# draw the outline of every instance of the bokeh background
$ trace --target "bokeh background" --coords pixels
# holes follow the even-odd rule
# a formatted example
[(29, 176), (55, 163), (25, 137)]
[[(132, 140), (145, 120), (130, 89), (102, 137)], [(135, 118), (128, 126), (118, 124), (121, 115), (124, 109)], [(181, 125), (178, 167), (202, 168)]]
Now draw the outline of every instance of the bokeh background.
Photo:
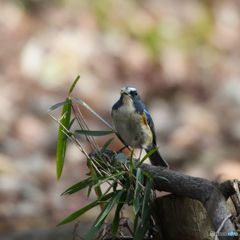
[[(47, 114), (48, 107), (65, 100), (73, 80), (80, 74), (81, 78), (72, 95), (83, 100), (111, 124), (110, 109), (119, 97), (119, 91), (123, 86), (131, 85), (137, 88), (154, 121), (160, 150), (172, 169), (187, 174), (214, 180), (240, 178), (240, 2), (236, 0), (217, 1), (213, 0), (155, 0), (143, 1), (109, 0), (99, 1), (55, 0), (0, 0), (0, 6), (0, 197), (0, 231), (6, 239), (15, 231), (19, 237), (19, 232), (35, 229), (52, 229), (60, 220), (89, 203), (96, 196), (92, 195), (88, 201), (85, 191), (69, 196), (60, 197), (61, 193), (72, 185), (85, 178), (88, 171), (85, 158), (71, 142), (68, 143), (67, 155), (61, 179), (57, 182), (55, 160), (58, 126)], [(96, 130), (108, 130), (107, 126), (85, 109), (80, 108), (91, 129)], [(85, 221), (91, 222), (99, 211), (97, 207), (91, 214), (85, 214), (80, 223), (83, 227)], [(110, 148), (117, 151), (122, 145), (115, 139)], [(106, 138), (96, 138), (100, 147), (106, 142)], [(60, 118), (61, 110), (55, 110), (52, 115)], [(80, 138), (84, 146), (90, 151), (84, 138)], [(71, 223), (69, 228), (71, 233), (75, 223)], [(35, 230), (35, 235), (42, 235)]]

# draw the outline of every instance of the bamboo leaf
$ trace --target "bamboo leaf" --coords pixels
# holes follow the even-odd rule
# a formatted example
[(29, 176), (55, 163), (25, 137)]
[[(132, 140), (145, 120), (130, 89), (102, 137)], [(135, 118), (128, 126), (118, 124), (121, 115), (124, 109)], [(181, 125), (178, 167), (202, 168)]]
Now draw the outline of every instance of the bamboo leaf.
[(101, 150), (101, 153), (105, 152), (105, 151), (114, 138), (112, 138), (108, 140), (104, 145)]
[(94, 187), (95, 188), (99, 186), (103, 183), (111, 179), (122, 175), (126, 173), (125, 171), (121, 171), (121, 172), (113, 174), (101, 181), (97, 183)]
[(130, 169), (130, 172), (134, 171), (132, 170), (135, 169), (133, 156), (134, 152), (134, 149), (132, 149), (130, 159), (130, 164), (129, 162), (130, 167), (129, 171)]
[(160, 176), (154, 176), (154, 178), (158, 178), (168, 181), (170, 184), (170, 182), (167, 178)]
[(142, 185), (141, 185), (143, 182), (143, 174), (141, 169), (139, 168), (137, 169), (136, 178), (137, 180), (135, 186), (134, 198), (133, 202), (133, 206), (134, 214), (136, 215), (138, 212), (140, 207), (139, 200), (139, 196), (142, 190)]
[(127, 160), (127, 159), (126, 155), (122, 153), (119, 153), (115, 155), (115, 157), (117, 160), (118, 161), (124, 164), (126, 164)]
[(138, 212), (140, 207), (139, 200), (139, 198), (134, 196), (133, 205), (134, 214), (137, 215)]
[(136, 216), (135, 214), (134, 223), (134, 234), (135, 236), (136, 232), (138, 224), (138, 217), (139, 219), (138, 213)]
[(139, 225), (137, 230), (134, 236), (134, 239), (133, 240), (145, 239), (144, 238), (144, 237), (148, 229), (150, 217), (151, 217), (151, 208), (148, 208), (147, 211), (146, 215), (144, 219), (142, 219), (142, 223)]
[[(93, 224), (90, 230), (89, 231), (88, 236), (87, 234), (86, 240), (90, 240), (93, 239), (94, 235), (98, 232), (102, 225), (106, 217), (105, 215), (105, 218), (97, 225), (95, 225), (95, 223), (99, 218), (100, 215), (99, 215), (95, 222)], [(105, 211), (103, 210), (107, 207), (109, 203), (107, 203), (102, 211)]]
[(90, 177), (72, 186), (62, 193), (61, 196), (64, 195), (69, 195), (81, 190), (92, 184), (92, 178)]
[[(148, 205), (149, 201), (152, 187), (153, 181), (154, 180), (149, 180), (145, 188), (144, 196), (143, 200), (142, 209), (142, 219), (144, 219), (147, 215), (149, 206), (148, 208)], [(143, 224), (143, 221), (142, 222)]]
[[(102, 196), (106, 195), (113, 187), (117, 182), (120, 177), (119, 175), (115, 180), (114, 178), (114, 181), (110, 184), (108, 188)], [(117, 192), (115, 191), (117, 190), (113, 191), (113, 192)]]
[(129, 147), (125, 144), (123, 140), (120, 136), (110, 124), (108, 123), (99, 115), (91, 108), (83, 101), (80, 99), (76, 97), (73, 97), (71, 98), (75, 100), (90, 111), (96, 116), (110, 128), (117, 136), (122, 143), (129, 149)]
[(121, 196), (119, 200), (119, 204), (118, 202), (116, 209), (115, 214), (112, 225), (112, 231), (113, 239), (115, 239), (118, 229), (120, 220), (120, 212), (126, 201), (127, 194), (127, 190), (125, 190)]
[(80, 78), (79, 74), (73, 83), (69, 91), (69, 96), (71, 94), (75, 86)]
[(93, 185), (91, 184), (88, 189), (87, 198), (89, 198), (92, 188)]
[(100, 217), (101, 217), (103, 212), (105, 212), (107, 207), (108, 207), (109, 203), (107, 203), (99, 215), (94, 222), (90, 230), (89, 231), (88, 236), (87, 234), (86, 240), (91, 240), (101, 227), (106, 217), (106, 215), (103, 219), (98, 225), (95, 223), (99, 222)]
[(112, 170), (113, 171), (111, 172), (118, 171), (116, 167), (113, 167), (113, 166), (109, 164), (111, 162), (111, 160), (108, 155), (103, 153), (103, 157), (104, 155), (108, 160), (109, 162), (109, 163), (101, 160), (96, 158), (95, 159), (95, 160), (108, 168), (111, 168)]
[(111, 210), (113, 206), (116, 201), (121, 195), (123, 191), (122, 189), (121, 191), (120, 191), (113, 193), (114, 195), (110, 201), (111, 202), (106, 203), (105, 206), (97, 218), (94, 222), (86, 238), (86, 240), (91, 240), (101, 227), (104, 221), (108, 214)]
[[(142, 184), (143, 185), (144, 178), (143, 177), (143, 173), (142, 169), (138, 168), (140, 169), (137, 169), (136, 177), (140, 184), (138, 185)], [(142, 187), (141, 188), (142, 190)]]
[(75, 100), (78, 102), (93, 113), (94, 115), (95, 113), (95, 117), (96, 116), (108, 126), (111, 130), (115, 132), (114, 128), (109, 124), (101, 117), (92, 109), (83, 101), (81, 99), (74, 97), (71, 98)]
[(142, 163), (150, 156), (156, 151), (159, 149), (157, 148), (154, 149), (147, 153), (139, 163), (137, 166), (138, 169)]
[(61, 106), (71, 103), (71, 101), (69, 100), (66, 99), (68, 99), (70, 98), (65, 99), (67, 100), (66, 101), (58, 103), (52, 106), (48, 109), (48, 112), (53, 110)]
[(133, 205), (134, 195), (133, 191), (129, 190), (127, 196), (127, 202), (128, 206), (129, 206)]
[[(63, 225), (72, 221), (79, 217), (83, 214), (91, 209), (96, 206), (102, 203), (98, 200), (97, 200), (93, 202), (79, 210), (70, 215), (62, 221), (55, 226), (58, 226)], [(101, 198), (101, 201), (105, 201), (109, 199), (115, 195), (116, 193), (112, 192), (107, 195)]]
[(149, 180), (153, 179), (148, 173), (142, 170), (144, 175), (149, 179), (151, 179)]
[[(56, 163), (57, 179), (59, 179), (61, 175), (64, 163), (65, 156), (66, 150), (67, 138), (63, 139), (64, 134), (63, 131), (64, 128), (60, 125), (59, 124), (59, 129), (57, 146)], [(67, 128), (68, 127), (70, 123), (71, 113), (71, 100), (70, 102), (68, 97), (65, 102), (69, 102), (63, 106), (61, 118), (60, 122), (63, 126)]]
[[(88, 159), (88, 164), (91, 174), (91, 175), (93, 178), (97, 178), (98, 177), (94, 168), (92, 164), (91, 159)], [(102, 195), (102, 192), (100, 187), (98, 187), (94, 189), (97, 196), (99, 199)], [(93, 185), (96, 185), (98, 182), (98, 180), (94, 179), (92, 179), (93, 183)], [(102, 210), (103, 206), (101, 203), (101, 206), (100, 204)]]
[(121, 196), (124, 190), (122, 190), (116, 194), (115, 192), (115, 194), (107, 205), (107, 207), (103, 210), (102, 211), (100, 215), (101, 215), (101, 216), (96, 224), (96, 227), (102, 220), (106, 219), (105, 218), (111, 210), (112, 209), (114, 205), (118, 200)]
[(98, 131), (82, 130), (77, 130), (75, 131), (74, 132), (74, 133), (79, 134), (91, 136), (104, 136), (115, 132), (111, 131)]
[[(65, 132), (64, 131), (63, 139), (64, 141), (67, 137), (68, 136), (74, 135), (70, 132), (71, 133)], [(70, 123), (68, 127), (66, 128), (69, 130), (70, 130), (76, 118), (73, 118)]]
[(117, 190), (118, 182), (116, 182), (118, 181), (114, 182), (113, 187), (113, 192), (115, 192)]

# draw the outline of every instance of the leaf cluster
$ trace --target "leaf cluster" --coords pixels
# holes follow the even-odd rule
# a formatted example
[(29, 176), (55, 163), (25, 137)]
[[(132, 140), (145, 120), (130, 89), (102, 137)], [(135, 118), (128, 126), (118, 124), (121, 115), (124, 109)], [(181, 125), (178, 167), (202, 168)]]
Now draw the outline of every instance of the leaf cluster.
[[(93, 138), (94, 137), (102, 136), (115, 133), (118, 136), (114, 129), (92, 109), (84, 102), (78, 98), (70, 96), (74, 88), (80, 77), (78, 76), (70, 88), (68, 98), (63, 102), (56, 104), (49, 109), (49, 112), (59, 107), (63, 106), (60, 120), (58, 120), (49, 113), (50, 116), (59, 123), (59, 128), (56, 159), (56, 164), (57, 178), (60, 178), (63, 169), (68, 138), (74, 142), (79, 149), (87, 158), (90, 171), (89, 176), (84, 180), (68, 188), (62, 195), (68, 195), (73, 194), (83, 189), (88, 188), (88, 196), (93, 189), (97, 196), (97, 200), (75, 212), (60, 222), (57, 226), (71, 222), (99, 204), (102, 210), (94, 222), (86, 238), (88, 240), (92, 239), (102, 226), (106, 218), (115, 205), (116, 207), (112, 225), (112, 235), (114, 239), (117, 235), (120, 222), (120, 213), (125, 205), (132, 206), (135, 217), (133, 234), (135, 239), (143, 239), (151, 223), (151, 203), (155, 196), (152, 189), (153, 183), (153, 179), (145, 172), (139, 168), (142, 162), (156, 150), (155, 149), (145, 155), (138, 165), (135, 166), (133, 155), (134, 155), (134, 148), (129, 159), (122, 153), (117, 153), (111, 157), (107, 153), (108, 147), (114, 138), (110, 138), (100, 149)], [(108, 131), (90, 131), (78, 107), (76, 112), (74, 105), (74, 101), (85, 107), (106, 124), (112, 130)], [(87, 154), (76, 136), (78, 134), (83, 134), (94, 150), (94, 154)], [(79, 123), (80, 129), (73, 131), (70, 130), (75, 120)], [(102, 193), (101, 184), (106, 183), (109, 185), (106, 191)], [(75, 117), (71, 120), (71, 113), (73, 109)]]

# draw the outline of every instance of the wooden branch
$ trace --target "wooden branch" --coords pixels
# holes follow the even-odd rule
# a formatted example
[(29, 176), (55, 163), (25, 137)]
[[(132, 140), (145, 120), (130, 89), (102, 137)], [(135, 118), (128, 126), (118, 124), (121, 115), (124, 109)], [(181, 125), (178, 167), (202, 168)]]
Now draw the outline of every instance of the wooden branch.
[[(214, 181), (212, 181), (205, 179), (182, 174), (178, 172), (163, 167), (146, 164), (143, 164), (139, 167), (153, 177), (155, 185), (156, 190), (168, 192), (185, 197), (191, 198), (200, 201), (206, 209), (209, 218), (216, 233), (224, 220), (225, 222), (222, 227), (221, 232), (232, 232), (236, 231), (235, 227), (229, 217), (226, 221), (226, 217), (231, 214), (226, 201), (228, 197), (234, 194), (235, 190), (230, 180), (221, 183)], [(105, 153), (110, 157), (113, 163), (115, 162), (114, 155), (115, 154), (112, 150), (106, 149)], [(88, 155), (97, 157), (94, 151)], [(218, 237), (222, 240), (228, 237), (223, 236)]]
[[(216, 232), (223, 221), (227, 216), (231, 214), (227, 205), (226, 200), (229, 196), (235, 193), (235, 191), (232, 185), (230, 180), (223, 182), (222, 184), (215, 181), (210, 181), (206, 179), (185, 175), (162, 167), (159, 167), (146, 164), (142, 164), (141, 169), (145, 171), (149, 174), (154, 178), (155, 188), (160, 191), (164, 191), (198, 200), (203, 204), (206, 209), (207, 213), (215, 231)], [(233, 224), (228, 218), (222, 228), (221, 232), (231, 232), (236, 230)], [(160, 176), (169, 180), (167, 181), (162, 178), (157, 177)], [(219, 239), (225, 239), (225, 237), (220, 237), (219, 235)]]

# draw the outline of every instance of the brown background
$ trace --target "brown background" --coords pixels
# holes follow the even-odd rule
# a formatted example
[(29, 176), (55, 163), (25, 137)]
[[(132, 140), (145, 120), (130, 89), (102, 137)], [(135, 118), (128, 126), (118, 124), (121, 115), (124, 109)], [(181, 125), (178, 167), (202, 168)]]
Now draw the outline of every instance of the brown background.
[[(69, 142), (64, 170), (61, 179), (57, 181), (55, 171), (55, 160), (58, 126), (47, 114), (47, 108), (66, 99), (70, 87), (77, 75), (82, 76), (72, 95), (82, 99), (111, 124), (110, 109), (119, 97), (119, 91), (123, 86), (131, 85), (137, 88), (154, 121), (161, 153), (173, 169), (189, 175), (219, 180), (239, 178), (240, 174), (240, 23), (240, 6), (238, 1), (156, 0), (146, 1), (105, 1), (43, 0), (33, 1), (1, 0), (0, 5), (0, 134), (0, 232), (27, 230), (34, 228), (47, 227), (51, 228), (65, 217), (89, 203), (95, 196), (91, 195), (90, 200), (86, 200), (86, 190), (68, 197), (59, 195), (67, 188), (86, 177), (87, 169), (86, 160), (76, 147)], [(91, 130), (108, 130), (107, 126), (89, 112), (81, 108)], [(92, 217), (99, 213), (97, 208), (82, 217), (81, 221), (92, 221)], [(122, 145), (115, 139), (110, 147), (116, 151)], [(101, 147), (108, 138), (96, 138)], [(86, 149), (91, 151), (83, 138), (79, 137)], [(59, 117), (62, 110), (55, 110), (54, 116)]]

